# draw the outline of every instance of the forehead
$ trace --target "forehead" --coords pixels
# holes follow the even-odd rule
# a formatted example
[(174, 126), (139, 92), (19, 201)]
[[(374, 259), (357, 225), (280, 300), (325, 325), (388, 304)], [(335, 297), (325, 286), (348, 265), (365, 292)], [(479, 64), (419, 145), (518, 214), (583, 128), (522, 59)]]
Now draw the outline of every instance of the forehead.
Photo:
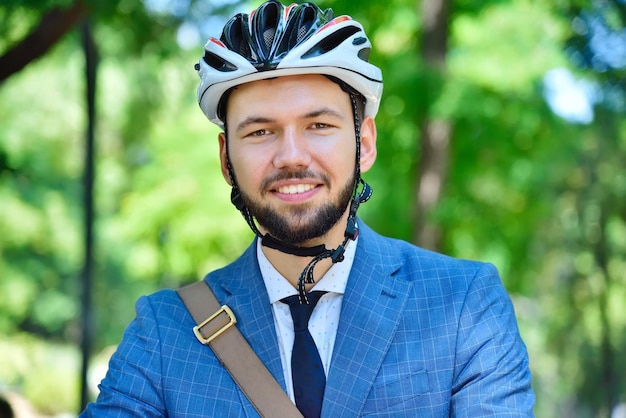
[(233, 89), (227, 101), (227, 118), (247, 117), (251, 114), (265, 114), (293, 115), (299, 111), (310, 111), (317, 106), (333, 107), (338, 112), (342, 113), (347, 112), (351, 113), (351, 103), (348, 94), (342, 90), (340, 86), (325, 76), (317, 74), (305, 75), (284, 76), (256, 81), (243, 84)]

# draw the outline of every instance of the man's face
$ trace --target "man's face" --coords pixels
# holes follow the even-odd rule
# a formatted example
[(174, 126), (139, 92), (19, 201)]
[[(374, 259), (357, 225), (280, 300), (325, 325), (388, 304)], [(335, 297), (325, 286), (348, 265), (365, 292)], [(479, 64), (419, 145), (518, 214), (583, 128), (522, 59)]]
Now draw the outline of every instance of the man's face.
[[(354, 183), (356, 146), (352, 106), (349, 96), (335, 83), (320, 74), (282, 77), (248, 83), (236, 88), (230, 95), (227, 106), (228, 139), (220, 134), (220, 146), (223, 175), (230, 182), (226, 165), (226, 145), (228, 144), (232, 167), (245, 204), (262, 228), (278, 239), (291, 244), (302, 244), (323, 236), (346, 214)], [(375, 125), (370, 117), (363, 122), (361, 159), (362, 171), (368, 170), (375, 158)]]

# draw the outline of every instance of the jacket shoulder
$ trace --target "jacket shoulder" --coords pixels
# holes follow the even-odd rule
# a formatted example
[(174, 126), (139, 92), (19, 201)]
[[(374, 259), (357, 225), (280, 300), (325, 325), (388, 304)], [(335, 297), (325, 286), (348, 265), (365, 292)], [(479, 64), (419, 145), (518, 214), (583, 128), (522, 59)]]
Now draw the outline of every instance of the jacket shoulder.
[(384, 269), (391, 270), (390, 274), (402, 277), (406, 280), (422, 280), (428, 278), (443, 279), (448, 277), (454, 279), (471, 278), (480, 273), (498, 275), (496, 268), (492, 264), (483, 262), (453, 257), (422, 248), (408, 242), (394, 238), (386, 237), (381, 235), (364, 225), (362, 236), (363, 240), (361, 248), (369, 263), (380, 266)]

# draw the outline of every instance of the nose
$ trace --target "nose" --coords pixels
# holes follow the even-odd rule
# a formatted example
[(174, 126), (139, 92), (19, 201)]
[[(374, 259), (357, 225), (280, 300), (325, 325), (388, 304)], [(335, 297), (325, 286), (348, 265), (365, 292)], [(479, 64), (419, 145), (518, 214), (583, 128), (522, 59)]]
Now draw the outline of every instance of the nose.
[(280, 169), (291, 168), (297, 168), (308, 167), (311, 162), (311, 156), (307, 143), (306, 136), (293, 129), (286, 129), (280, 136), (276, 142), (277, 149), (275, 153), (273, 162), (275, 167)]

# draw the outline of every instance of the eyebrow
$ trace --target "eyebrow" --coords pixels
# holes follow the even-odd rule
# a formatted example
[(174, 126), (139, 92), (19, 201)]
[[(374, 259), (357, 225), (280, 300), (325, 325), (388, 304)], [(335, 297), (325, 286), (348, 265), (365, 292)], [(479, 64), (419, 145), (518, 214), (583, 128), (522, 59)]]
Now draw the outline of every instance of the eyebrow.
[[(340, 113), (330, 108), (325, 106), (325, 107), (320, 108), (302, 115), (302, 119), (310, 119), (325, 115), (335, 118), (343, 120), (344, 116)], [(239, 131), (251, 125), (255, 124), (272, 123), (277, 120), (272, 118), (261, 116), (249, 116), (242, 121), (236, 126), (235, 130)]]
[(261, 117), (251, 116), (246, 118), (242, 121), (236, 126), (235, 131), (239, 131), (251, 125), (261, 123), (269, 123), (274, 122), (274, 120), (266, 117)]
[(340, 113), (328, 107), (323, 107), (319, 109), (308, 113), (304, 115), (304, 118), (309, 119), (309, 118), (313, 118), (324, 115), (333, 117), (339, 119), (344, 119), (344, 116)]

